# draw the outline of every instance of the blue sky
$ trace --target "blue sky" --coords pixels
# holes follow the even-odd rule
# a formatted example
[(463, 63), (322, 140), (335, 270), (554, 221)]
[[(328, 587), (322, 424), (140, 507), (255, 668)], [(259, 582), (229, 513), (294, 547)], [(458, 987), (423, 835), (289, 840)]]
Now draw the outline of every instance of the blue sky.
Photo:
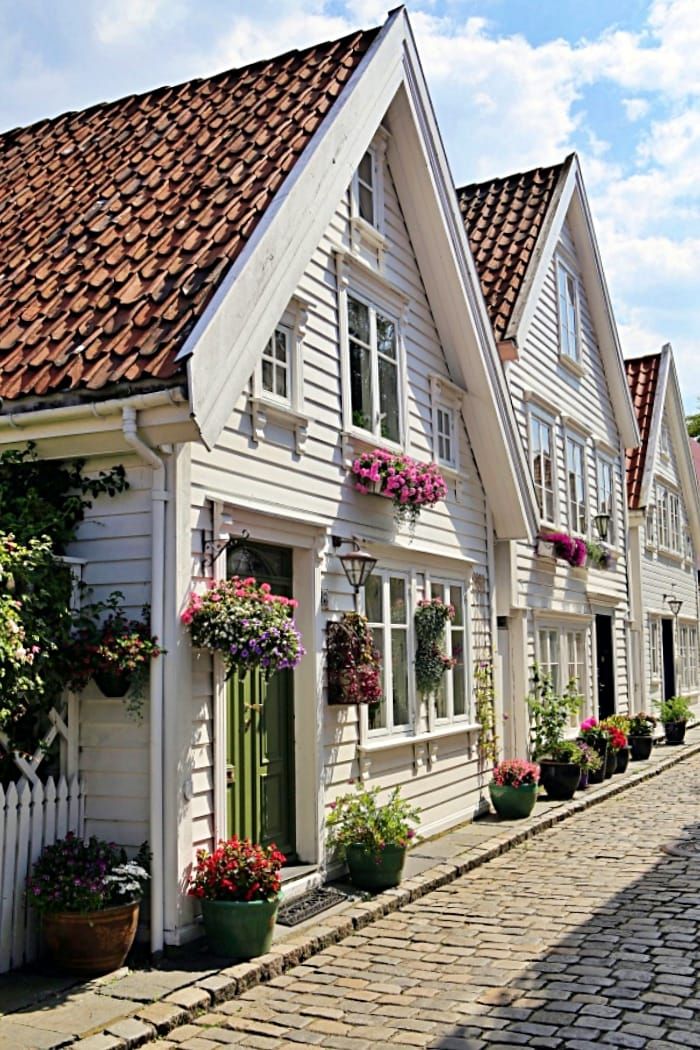
[[(700, 65), (700, 0), (446, 0), (409, 0), (407, 5), (456, 182), (462, 183), (561, 160), (572, 149), (579, 151), (625, 353), (640, 354), (672, 342), (687, 408), (695, 408), (700, 392)], [(0, 0), (0, 130), (74, 108), (223, 69), (384, 21), (389, 0), (69, 0)]]

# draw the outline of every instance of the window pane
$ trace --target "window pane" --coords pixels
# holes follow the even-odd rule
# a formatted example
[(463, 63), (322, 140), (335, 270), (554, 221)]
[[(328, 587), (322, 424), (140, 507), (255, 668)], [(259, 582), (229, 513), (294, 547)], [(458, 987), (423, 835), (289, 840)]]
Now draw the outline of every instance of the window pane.
[(374, 224), (373, 194), (371, 190), (359, 183), (359, 213), (360, 217), (370, 224)]
[(264, 358), (262, 359), (262, 382), (263, 390), (269, 392), (274, 392), (273, 367), (272, 362)]
[(379, 703), (369, 705), (368, 710), (368, 719), (369, 729), (373, 729), (386, 728), (387, 722), (386, 687), (386, 682), (384, 662), (384, 631), (380, 628), (374, 628), (372, 632), (375, 647), (379, 653), (381, 658), (381, 675), (382, 697)]
[(431, 582), (431, 598), (438, 598), (444, 602), (444, 585), (441, 583)]
[(447, 690), (447, 674), (443, 674), (439, 684), (435, 692), (435, 708), (436, 718), (440, 719), (444, 719), (448, 717)]
[(369, 345), (370, 341), (370, 333), (369, 310), (366, 305), (348, 296), (347, 304), (348, 308), (348, 328), (351, 337), (364, 343)]
[(392, 624), (406, 624), (406, 582), (404, 578), (398, 577), (390, 577), (390, 616)]
[(379, 353), (387, 356), (396, 361), (396, 339), (395, 326), (392, 322), (378, 314), (376, 318), (377, 332), (377, 344)]
[(350, 346), (350, 374), (352, 419), (353, 425), (368, 430), (372, 429), (371, 371), (370, 358), (370, 351), (351, 341)]
[(403, 629), (393, 629), (391, 641), (392, 654), (392, 693), (394, 726), (402, 726), (408, 724), (409, 720), (408, 697), (408, 670), (407, 631)]
[(461, 586), (450, 586), (450, 602), (453, 606), (455, 610), (455, 614), (453, 622), (454, 626), (461, 626), (464, 621), (464, 612), (463, 591)]
[(380, 410), (382, 414), (381, 425), (381, 435), (389, 440), (400, 441), (398, 393), (398, 371), (396, 365), (380, 356), (379, 363)]
[(371, 187), (373, 183), (372, 156), (368, 150), (363, 156), (358, 168), (359, 176), (362, 181)]
[(365, 602), (365, 609), (366, 615), (370, 623), (379, 624), (383, 623), (383, 603), (382, 599), (383, 587), (382, 577), (378, 574), (369, 577), (364, 586)]
[[(464, 663), (460, 661), (454, 668), (452, 672), (453, 678), (454, 702), (454, 716), (465, 715), (467, 711), (466, 700), (466, 679)], [(455, 655), (453, 648), (453, 655)]]

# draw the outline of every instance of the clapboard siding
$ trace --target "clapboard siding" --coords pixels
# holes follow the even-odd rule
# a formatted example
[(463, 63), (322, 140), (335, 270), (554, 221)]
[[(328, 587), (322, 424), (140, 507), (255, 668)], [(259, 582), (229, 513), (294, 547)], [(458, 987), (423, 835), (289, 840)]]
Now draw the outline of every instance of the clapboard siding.
[[(398, 533), (399, 547), (390, 549), (395, 534), (391, 502), (375, 496), (362, 496), (354, 490), (343, 461), (342, 432), (342, 396), (336, 250), (349, 247), (349, 195), (345, 195), (296, 289), (298, 296), (309, 304), (303, 347), (303, 412), (309, 417), (308, 436), (301, 456), (295, 455), (292, 429), (268, 425), (263, 442), (254, 443), (247, 393), (241, 396), (214, 450), (193, 449), (191, 527), (211, 536), (207, 496), (219, 495), (236, 523), (238, 503), (280, 508), (279, 543), (285, 543), (286, 517), (307, 516), (335, 534), (364, 536), (381, 543), (396, 571), (430, 567), (434, 574), (467, 579), (469, 573), (461, 559), (470, 558), (489, 596), (486, 500), (464, 425), (460, 426), (460, 463), (465, 479), (459, 501), (452, 482), (446, 502), (421, 514), (412, 539), (404, 526)], [(449, 377), (439, 338), (388, 168), (385, 181), (385, 232), (388, 239), (384, 275), (411, 303), (402, 332), (406, 356), (407, 390), (407, 451), (421, 461), (432, 459), (432, 412), (429, 373)], [(428, 812), (430, 825), (443, 826), (472, 816), (478, 797), (474, 731), (439, 742), (429, 763), (426, 755), (415, 765), (412, 747), (374, 753), (368, 765), (368, 782), (388, 787), (398, 783)], [(317, 683), (324, 690), (320, 775), (326, 798), (330, 799), (358, 773), (357, 748), (359, 733), (356, 709), (327, 706), (322, 663)], [(329, 618), (353, 604), (328, 543), (320, 557), (331, 613), (318, 612), (322, 633)], [(474, 622), (472, 638), (474, 658), (490, 659), (490, 601), (472, 595)], [(199, 777), (200, 815), (194, 838), (199, 845), (213, 829), (211, 777)], [(303, 601), (318, 601), (308, 583), (294, 593)], [(421, 703), (416, 721), (416, 732), (427, 728), (427, 710)], [(201, 700), (214, 680), (198, 674)], [(420, 555), (425, 544), (453, 561)], [(199, 754), (199, 774), (204, 774), (209, 749)], [(196, 547), (200, 539), (193, 539), (193, 574), (199, 573)], [(313, 697), (297, 698), (297, 703), (314, 703)]]
[[(617, 710), (626, 711), (629, 699), (629, 676), (626, 629), (629, 608), (627, 587), (625, 477), (621, 441), (608, 388), (603, 359), (598, 346), (571, 229), (565, 221), (555, 255), (551, 260), (518, 361), (508, 364), (507, 375), (521, 437), (529, 457), (531, 413), (543, 414), (553, 426), (557, 528), (570, 533), (566, 483), (566, 439), (568, 434), (585, 444), (589, 539), (597, 539), (592, 521), (597, 509), (597, 454), (604, 454), (613, 463), (615, 546), (619, 554), (616, 568), (603, 571), (591, 567), (577, 570), (559, 561), (555, 563), (539, 558), (530, 544), (517, 543), (517, 583), (520, 605), (528, 610), (528, 663), (537, 659), (536, 636), (538, 625), (588, 624), (588, 705), (592, 707), (594, 674), (592, 638), (593, 613), (613, 613), (616, 674)], [(578, 278), (581, 360), (585, 374), (576, 376), (559, 359), (556, 272), (557, 254)], [(581, 617), (577, 622), (563, 617)]]
[[(137, 847), (148, 838), (149, 710), (147, 695), (144, 702), (143, 720), (140, 724), (127, 714), (123, 702), (104, 698), (92, 681), (80, 697), (79, 770), (85, 786), (85, 809), (86, 831), (126, 847)], [(76, 541), (69, 547), (68, 554), (84, 560), (83, 580), (93, 592), (86, 600), (104, 600), (113, 590), (122, 591), (128, 614), (139, 617), (143, 606), (150, 598), (151, 548), (151, 470), (131, 454), (115, 458), (89, 459), (86, 473), (96, 473), (120, 462), (126, 469), (130, 489), (112, 498), (103, 495), (95, 499), (79, 528)]]

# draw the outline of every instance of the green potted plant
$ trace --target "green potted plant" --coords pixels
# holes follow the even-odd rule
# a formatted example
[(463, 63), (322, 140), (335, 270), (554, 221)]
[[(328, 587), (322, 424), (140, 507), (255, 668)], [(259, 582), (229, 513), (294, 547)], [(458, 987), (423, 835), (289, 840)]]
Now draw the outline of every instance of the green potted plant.
[(579, 739), (577, 742), (581, 756), (581, 774), (578, 786), (579, 789), (586, 789), (591, 781), (591, 776), (600, 773), (603, 765), (603, 760), (597, 750), (589, 744)]
[(490, 797), (497, 814), (504, 819), (519, 819), (528, 817), (534, 808), (537, 797), (540, 774), (540, 769), (538, 765), (522, 759), (503, 760), (493, 768), (493, 779), (489, 786)]
[(662, 701), (657, 704), (659, 711), (660, 720), (664, 726), (666, 744), (682, 744), (684, 740), (687, 721), (692, 717), (691, 701), (685, 696), (677, 695)]
[(416, 683), (419, 691), (425, 696), (432, 694), (440, 685), (446, 670), (454, 666), (457, 661), (449, 656), (443, 650), (446, 625), (454, 619), (455, 609), (453, 605), (444, 602), (438, 598), (419, 600), (414, 616), (417, 646), (415, 660)]
[(653, 746), (653, 733), (658, 720), (652, 715), (641, 712), (630, 717), (630, 725), (628, 737), (631, 750), (631, 761), (641, 761), (649, 759)]
[(576, 681), (571, 679), (562, 695), (554, 692), (550, 676), (540, 670), (539, 666), (534, 664), (532, 674), (532, 691), (527, 701), (532, 717), (531, 733), (533, 759), (540, 763), (541, 781), (550, 799), (567, 799), (572, 797), (578, 785), (581, 773), (579, 748), (572, 742), (563, 740), (572, 715), (580, 711), (582, 699), (576, 690)]
[(611, 727), (617, 730), (624, 738), (624, 744), (618, 735), (616, 742), (612, 745), (616, 755), (615, 773), (624, 773), (628, 767), (631, 752), (628, 738), (630, 722), (629, 718), (625, 715), (619, 714), (615, 714), (608, 717), (601, 722), (601, 725), (608, 733)]
[(87, 842), (70, 833), (64, 838), (44, 847), (27, 880), (27, 899), (29, 904), (40, 912), (45, 943), (52, 958), (63, 970), (82, 975), (99, 975), (113, 971), (122, 965), (133, 943), (138, 923), (139, 905), (149, 873), (144, 865), (148, 863), (148, 850), (145, 844), (134, 861), (128, 861), (124, 851), (93, 836)]
[(395, 787), (386, 803), (379, 804), (379, 787), (365, 789), (358, 783), (354, 792), (341, 796), (329, 805), (330, 812), (326, 820), (329, 846), (335, 850), (340, 858), (346, 860), (353, 883), (360, 889), (381, 890), (400, 884), (408, 844), (416, 832), (410, 825), (419, 821), (419, 809), (400, 797), (400, 789)]
[(203, 848), (197, 852), (197, 862), (189, 883), (188, 893), (200, 901), (209, 947), (214, 954), (240, 960), (248, 960), (268, 952), (271, 946), (277, 912), (280, 900), (281, 878), (280, 870), (286, 859), (274, 844), (266, 847), (235, 837), (221, 842), (212, 854)]

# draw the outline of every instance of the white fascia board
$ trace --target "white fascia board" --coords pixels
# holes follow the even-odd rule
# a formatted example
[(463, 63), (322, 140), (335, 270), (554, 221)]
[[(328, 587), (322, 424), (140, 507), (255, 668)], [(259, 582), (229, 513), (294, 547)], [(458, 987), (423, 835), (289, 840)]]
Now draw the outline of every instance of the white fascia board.
[(389, 162), (432, 311), (453, 379), (467, 389), (467, 418), (469, 435), (492, 512), (497, 535), (501, 539), (531, 538), (538, 529), (535, 495), (504, 375), (468, 245), (449, 168), (409, 28), (406, 45), (404, 84), (390, 107), (389, 122), (392, 133), (389, 149)]
[(188, 377), (192, 412), (204, 444), (211, 448), (218, 438), (237, 399), (251, 375), (274, 326), (284, 310), (352, 178), (356, 165), (373, 137), (401, 81), (404, 16), (401, 9), (390, 17), (351, 77), (276, 196), (242, 252), (178, 355), (180, 359), (188, 355)]
[(542, 249), (534, 262), (532, 276), (523, 284), (511, 324), (505, 334), (505, 338), (514, 338), (518, 346), (522, 346), (532, 321), (550, 264), (555, 252), (564, 223), (568, 215), (579, 256), (585, 288), (617, 423), (623, 445), (627, 448), (639, 447), (640, 441), (639, 430), (626, 376), (623, 356), (589, 206), (578, 161), (574, 155), (550, 206), (550, 216)]
[(660, 356), (659, 370), (651, 419), (644, 466), (640, 488), (640, 507), (646, 507), (650, 498), (650, 492), (655, 472), (660, 440), (660, 435), (669, 376), (670, 358), (668, 351), (664, 347)]
[[(694, 549), (700, 552), (700, 489), (688, 441), (683, 402), (671, 345), (666, 343), (661, 354), (668, 356), (668, 376), (665, 401), (669, 419), (669, 427), (679, 472), (686, 511), (693, 540)], [(660, 440), (660, 429), (656, 440)]]

